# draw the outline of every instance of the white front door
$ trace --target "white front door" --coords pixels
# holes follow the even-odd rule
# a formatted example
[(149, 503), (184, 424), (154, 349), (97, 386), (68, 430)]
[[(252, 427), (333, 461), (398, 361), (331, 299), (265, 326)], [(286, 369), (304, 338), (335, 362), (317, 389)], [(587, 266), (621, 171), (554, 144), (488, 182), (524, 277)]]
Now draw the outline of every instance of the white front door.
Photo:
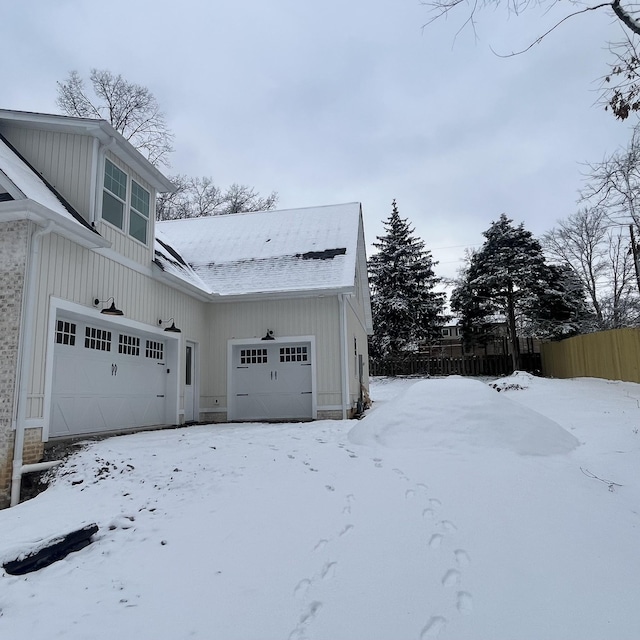
[(230, 420), (305, 420), (313, 418), (312, 359), (311, 343), (307, 342), (293, 342), (287, 343), (264, 341), (251, 345), (235, 345), (232, 350), (232, 396), (230, 404)]
[(191, 422), (196, 421), (196, 394), (195, 390), (196, 386), (196, 347), (195, 343), (187, 341), (185, 348), (185, 375), (184, 398), (184, 422)]
[(147, 334), (96, 320), (58, 317), (56, 321), (51, 406), (50, 437), (55, 438), (163, 424), (167, 422), (166, 392), (167, 386), (167, 365), (165, 359), (165, 342), (161, 336)]

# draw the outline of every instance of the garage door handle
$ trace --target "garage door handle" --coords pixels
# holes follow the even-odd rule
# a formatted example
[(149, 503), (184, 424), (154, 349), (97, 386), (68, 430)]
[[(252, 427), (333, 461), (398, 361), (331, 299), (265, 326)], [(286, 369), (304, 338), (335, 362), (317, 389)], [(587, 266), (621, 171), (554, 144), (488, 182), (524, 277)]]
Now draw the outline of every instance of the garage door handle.
[(304, 391), (306, 392), (301, 392), (302, 395), (308, 394), (312, 394), (312, 391)]
[(166, 396), (162, 395), (158, 395), (155, 397), (159, 398), (163, 398)]

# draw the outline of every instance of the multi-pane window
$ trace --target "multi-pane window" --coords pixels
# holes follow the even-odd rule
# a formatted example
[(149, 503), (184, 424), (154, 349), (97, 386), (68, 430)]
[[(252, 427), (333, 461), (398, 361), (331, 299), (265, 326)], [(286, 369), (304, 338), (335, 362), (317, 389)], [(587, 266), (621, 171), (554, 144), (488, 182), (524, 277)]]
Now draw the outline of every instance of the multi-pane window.
[(126, 204), (127, 194), (127, 175), (106, 158), (105, 160), (104, 188), (103, 193), (102, 218), (117, 227), (123, 230), (124, 218), (124, 212)]
[(129, 234), (134, 238), (146, 244), (147, 240), (150, 202), (150, 194), (132, 179), (131, 188), (131, 201), (129, 225)]
[(240, 349), (240, 364), (256, 364), (267, 363), (267, 349)]
[(151, 204), (150, 192), (144, 188), (109, 160), (105, 158), (104, 184), (102, 208), (102, 218), (106, 221), (129, 234), (134, 239), (147, 244), (149, 235), (149, 223)]
[(151, 340), (146, 340), (146, 346), (145, 353), (146, 357), (158, 360), (163, 360), (164, 347), (164, 343)]
[(124, 334), (119, 334), (119, 338), (118, 351), (121, 354), (139, 356), (140, 348), (140, 337), (132, 336)]
[(106, 330), (87, 326), (85, 330), (85, 348), (104, 351), (111, 351), (111, 332)]
[(76, 328), (76, 324), (66, 321), (58, 320), (56, 327), (56, 343), (72, 346), (75, 346)]
[(280, 347), (280, 362), (308, 362), (308, 346), (294, 346), (292, 347)]

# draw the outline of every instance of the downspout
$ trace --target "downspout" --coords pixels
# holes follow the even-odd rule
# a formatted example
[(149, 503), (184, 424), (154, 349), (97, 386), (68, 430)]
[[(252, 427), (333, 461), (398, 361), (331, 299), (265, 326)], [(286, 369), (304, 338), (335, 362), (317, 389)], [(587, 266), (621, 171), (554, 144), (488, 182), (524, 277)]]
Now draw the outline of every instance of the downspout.
[(62, 461), (49, 462), (26, 465), (22, 465), (26, 423), (26, 408), (33, 353), (33, 346), (34, 316), (37, 287), (37, 281), (36, 277), (40, 264), (40, 254), (41, 240), (43, 236), (52, 232), (55, 226), (54, 222), (49, 220), (46, 226), (35, 231), (31, 238), (31, 254), (28, 268), (26, 300), (24, 311), (24, 321), (22, 329), (22, 346), (16, 427), (15, 431), (13, 465), (10, 506), (15, 506), (19, 501), (22, 475), (27, 472), (44, 470), (60, 463)]
[(345, 294), (338, 295), (340, 315), (340, 348), (341, 370), (342, 392), (342, 419), (346, 420), (348, 417), (348, 411), (350, 407), (349, 398), (348, 354), (347, 335), (347, 311), (345, 299)]
[(92, 159), (92, 168), (90, 184), (89, 209), (89, 221), (91, 226), (95, 227), (96, 220), (97, 200), (97, 185), (99, 166), (100, 143), (98, 138), (93, 138)]

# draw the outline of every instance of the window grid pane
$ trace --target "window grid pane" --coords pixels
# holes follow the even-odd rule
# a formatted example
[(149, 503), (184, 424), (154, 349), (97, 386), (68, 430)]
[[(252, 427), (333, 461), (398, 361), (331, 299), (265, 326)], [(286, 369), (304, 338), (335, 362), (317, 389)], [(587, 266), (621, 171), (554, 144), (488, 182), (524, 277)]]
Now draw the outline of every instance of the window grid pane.
[(105, 163), (105, 168), (104, 187), (121, 200), (126, 201), (127, 179), (127, 175), (106, 158)]
[(308, 362), (308, 347), (304, 346), (299, 346), (295, 347), (280, 347), (280, 362)]
[(150, 340), (146, 340), (146, 344), (145, 353), (146, 357), (158, 360), (163, 360), (164, 347), (164, 343)]
[(58, 320), (56, 330), (56, 343), (72, 346), (75, 346), (76, 328), (76, 324), (66, 321)]
[(131, 196), (131, 207), (137, 212), (147, 219), (149, 218), (150, 194), (133, 180), (132, 179)]
[(140, 338), (135, 336), (131, 336), (123, 334), (119, 334), (119, 339), (118, 352), (121, 354), (139, 356), (140, 348)]
[(263, 349), (241, 349), (240, 354), (240, 364), (263, 364), (268, 362), (267, 357), (267, 348)]
[(85, 332), (85, 348), (103, 351), (111, 351), (111, 332), (109, 331), (92, 327), (86, 327)]

